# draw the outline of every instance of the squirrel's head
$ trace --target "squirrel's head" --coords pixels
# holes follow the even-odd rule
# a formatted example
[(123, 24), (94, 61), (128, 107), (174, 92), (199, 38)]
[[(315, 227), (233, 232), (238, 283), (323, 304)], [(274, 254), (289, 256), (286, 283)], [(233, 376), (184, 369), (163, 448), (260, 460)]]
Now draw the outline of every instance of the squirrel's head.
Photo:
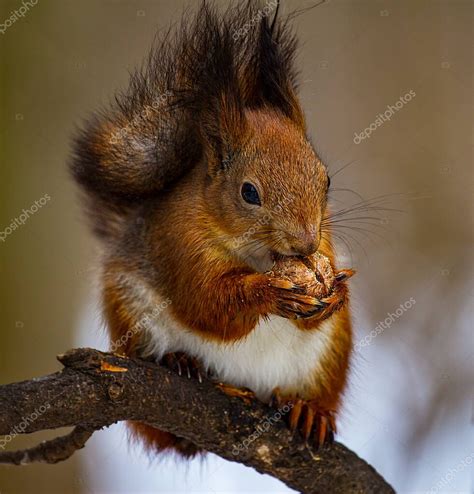
[(223, 153), (208, 153), (208, 178), (206, 186), (206, 201), (224, 234), (226, 247), (253, 265), (260, 265), (275, 254), (308, 256), (317, 250), (320, 242), (320, 228), (326, 206), (329, 178), (325, 167), (317, 156), (303, 129), (291, 119), (270, 109), (245, 110), (240, 120), (233, 119), (234, 129), (228, 129)]
[[(325, 168), (308, 140), (303, 112), (297, 97), (296, 73), (293, 68), (296, 40), (287, 22), (279, 22), (278, 17), (279, 1), (274, 1), (275, 14), (271, 23), (268, 16), (258, 16), (256, 12), (237, 12), (234, 19), (216, 30), (207, 25), (200, 38), (209, 38), (199, 59), (203, 60), (200, 85), (203, 89), (195, 100), (195, 112), (201, 152), (201, 163), (206, 167), (205, 202), (221, 234), (218, 239), (229, 250), (243, 258), (253, 266), (266, 267), (274, 254), (308, 256), (317, 250), (321, 240), (321, 224), (325, 212), (329, 179)], [(236, 35), (234, 26), (242, 24), (242, 17), (260, 19), (259, 26), (247, 32), (245, 37)]]
[[(320, 241), (320, 227), (326, 204), (328, 181), (327, 172), (307, 139), (303, 112), (297, 98), (296, 72), (293, 67), (297, 44), (289, 22), (296, 12), (281, 20), (278, 14), (280, 1), (272, 0), (264, 6), (257, 0), (237, 3), (221, 15), (212, 3), (203, 0), (194, 20), (186, 20), (175, 36), (168, 36), (151, 52), (146, 64), (132, 76), (128, 90), (118, 96), (114, 110), (91, 120), (77, 139), (72, 171), (90, 199), (95, 230), (104, 237), (120, 234), (120, 228), (148, 198), (159, 197), (164, 189), (170, 189), (191, 170), (197, 167), (203, 172), (206, 203), (227, 248), (249, 260), (268, 258), (271, 253), (286, 255), (309, 255), (317, 249)], [(107, 212), (98, 216), (97, 210)]]

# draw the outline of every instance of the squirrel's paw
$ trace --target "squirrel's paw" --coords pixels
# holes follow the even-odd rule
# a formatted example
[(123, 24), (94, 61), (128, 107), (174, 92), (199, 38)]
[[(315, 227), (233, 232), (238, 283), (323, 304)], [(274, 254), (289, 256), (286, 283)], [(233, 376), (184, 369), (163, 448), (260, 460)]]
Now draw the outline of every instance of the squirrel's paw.
[(176, 372), (181, 376), (183, 375), (189, 378), (196, 377), (201, 384), (203, 378), (207, 378), (208, 374), (206, 370), (199, 362), (196, 358), (187, 356), (185, 353), (179, 352), (165, 354), (160, 363), (163, 365)]
[(305, 293), (304, 287), (288, 280), (269, 277), (270, 296), (272, 297), (272, 312), (282, 317), (289, 319), (309, 318), (319, 313), (326, 308), (327, 303)]
[(347, 269), (345, 270), (341, 270), (336, 273), (334, 277), (334, 285), (330, 294), (320, 300), (324, 305), (322, 309), (314, 314), (308, 322), (309, 323), (313, 321), (322, 321), (328, 318), (335, 312), (341, 309), (345, 305), (347, 301), (348, 289), (345, 281), (353, 275), (354, 271)]
[(327, 306), (316, 316), (322, 320), (328, 317), (335, 312), (341, 309), (345, 305), (347, 301), (348, 289), (345, 281), (352, 276), (354, 272), (350, 269), (338, 271), (335, 275), (335, 283), (332, 292), (326, 297), (321, 300)]
[(316, 449), (333, 442), (336, 431), (334, 412), (329, 410), (323, 410), (319, 408), (315, 400), (304, 400), (298, 397), (283, 397), (277, 388), (272, 395), (271, 406), (280, 408), (285, 405), (292, 408), (286, 418), (288, 426), (292, 433), (298, 431), (300, 435), (308, 445)]

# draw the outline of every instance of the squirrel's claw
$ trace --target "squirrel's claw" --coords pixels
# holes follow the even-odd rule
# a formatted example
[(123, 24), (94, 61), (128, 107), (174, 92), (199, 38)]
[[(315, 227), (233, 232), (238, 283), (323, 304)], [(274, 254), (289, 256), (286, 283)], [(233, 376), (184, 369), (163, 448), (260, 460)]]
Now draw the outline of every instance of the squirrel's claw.
[(305, 441), (311, 445), (314, 449), (318, 449), (325, 445), (333, 442), (335, 431), (335, 424), (334, 419), (330, 411), (324, 411), (318, 410), (317, 406), (311, 401), (306, 401), (304, 404), (302, 414), (303, 418), (299, 430), (301, 435)]
[(270, 278), (269, 285), (272, 289), (270, 297), (273, 297), (273, 303), (272, 312), (282, 317), (289, 319), (309, 319), (315, 317), (318, 319), (324, 320), (341, 307), (345, 300), (347, 289), (343, 282), (353, 275), (354, 271), (350, 269), (345, 269), (338, 272), (335, 276), (335, 282), (333, 292), (322, 300), (305, 293), (305, 287), (299, 284), (284, 279), (274, 278)]
[(303, 401), (300, 399), (298, 399), (293, 402), (293, 406), (290, 413), (289, 418), (289, 428), (293, 434), (296, 430), (301, 414), (303, 410)]
[(317, 307), (314, 309), (304, 314), (298, 315), (300, 316), (296, 318), (306, 319), (310, 318), (318, 314), (323, 310), (330, 305), (326, 302), (322, 301), (318, 301)]
[(310, 308), (309, 307), (301, 308), (296, 304), (280, 303), (277, 306), (277, 314), (287, 319), (304, 319), (312, 317), (321, 311), (323, 307), (319, 306)]
[(346, 301), (347, 295), (347, 287), (344, 282), (356, 273), (351, 269), (344, 269), (335, 273), (333, 287), (331, 291), (325, 298), (319, 299), (306, 293), (306, 288), (302, 285), (282, 278), (278, 278), (271, 276), (268, 280), (270, 306), (270, 312), (274, 313), (282, 317), (295, 320), (304, 319), (324, 320), (340, 309)]
[(323, 321), (342, 308), (346, 302), (347, 298), (347, 287), (342, 281), (338, 281), (335, 285), (333, 290), (331, 294), (320, 301), (325, 306), (319, 310), (314, 312), (313, 317), (317, 320)]
[(280, 390), (278, 387), (273, 390), (269, 402), (269, 406), (274, 408), (276, 407), (280, 407), (280, 406), (283, 402), (283, 398)]
[(320, 409), (314, 400), (304, 400), (298, 397), (284, 399), (278, 389), (275, 389), (272, 395), (271, 402), (271, 406), (276, 406), (280, 407), (284, 403), (291, 405), (291, 410), (287, 418), (288, 427), (292, 433), (298, 431), (303, 440), (314, 449), (318, 449), (326, 444), (333, 442), (336, 429), (334, 416), (331, 411)]
[(289, 319), (310, 318), (327, 307), (327, 303), (309, 295), (302, 294), (301, 289), (298, 285), (294, 285), (291, 289), (280, 289), (276, 299), (276, 313), (282, 317)]
[(179, 352), (166, 354), (162, 359), (161, 363), (170, 369), (176, 372), (181, 376), (184, 374), (189, 379), (196, 377), (201, 384), (203, 380), (203, 377), (207, 378), (207, 372), (198, 361), (196, 358), (187, 356), (185, 353)]
[(336, 282), (342, 282), (348, 279), (354, 275), (355, 273), (355, 271), (351, 269), (343, 269), (345, 270), (341, 270), (336, 273), (334, 279), (335, 277)]

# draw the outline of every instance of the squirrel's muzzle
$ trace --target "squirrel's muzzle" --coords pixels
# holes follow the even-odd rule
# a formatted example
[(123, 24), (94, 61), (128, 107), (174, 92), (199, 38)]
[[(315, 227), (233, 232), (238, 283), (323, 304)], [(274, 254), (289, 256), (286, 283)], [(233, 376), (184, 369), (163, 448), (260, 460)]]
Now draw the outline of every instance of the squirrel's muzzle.
[(297, 255), (308, 256), (315, 253), (319, 246), (320, 241), (320, 237), (319, 232), (312, 230), (305, 230), (294, 236), (289, 241), (291, 248)]

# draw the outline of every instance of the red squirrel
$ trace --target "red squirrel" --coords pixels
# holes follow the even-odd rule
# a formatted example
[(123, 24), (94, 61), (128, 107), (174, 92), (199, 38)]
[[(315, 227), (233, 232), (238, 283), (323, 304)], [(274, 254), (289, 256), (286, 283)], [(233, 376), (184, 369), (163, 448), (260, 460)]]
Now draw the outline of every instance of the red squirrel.
[[(324, 254), (334, 267), (335, 259), (329, 230), (320, 226), (328, 214), (327, 196), (330, 183), (327, 170), (309, 140), (302, 109), (296, 94), (297, 87), (294, 63), (297, 42), (287, 20), (264, 14), (255, 2), (234, 6), (222, 13), (204, 1), (193, 19), (186, 18), (176, 33), (169, 32), (152, 50), (145, 64), (132, 75), (128, 90), (118, 95), (111, 109), (95, 114), (76, 136), (71, 171), (83, 191), (92, 229), (103, 244), (102, 271), (102, 306), (113, 349), (125, 355), (157, 360), (191, 376), (207, 375), (226, 385), (229, 393), (249, 390), (256, 399), (279, 404), (292, 403), (287, 424), (316, 447), (332, 439), (349, 367), (351, 332), (346, 281), (351, 270), (335, 272), (332, 291), (323, 300), (307, 294), (303, 285), (270, 274), (275, 258)], [(133, 431), (156, 451), (173, 450), (189, 458), (200, 450), (191, 442), (140, 423), (131, 423)]]

